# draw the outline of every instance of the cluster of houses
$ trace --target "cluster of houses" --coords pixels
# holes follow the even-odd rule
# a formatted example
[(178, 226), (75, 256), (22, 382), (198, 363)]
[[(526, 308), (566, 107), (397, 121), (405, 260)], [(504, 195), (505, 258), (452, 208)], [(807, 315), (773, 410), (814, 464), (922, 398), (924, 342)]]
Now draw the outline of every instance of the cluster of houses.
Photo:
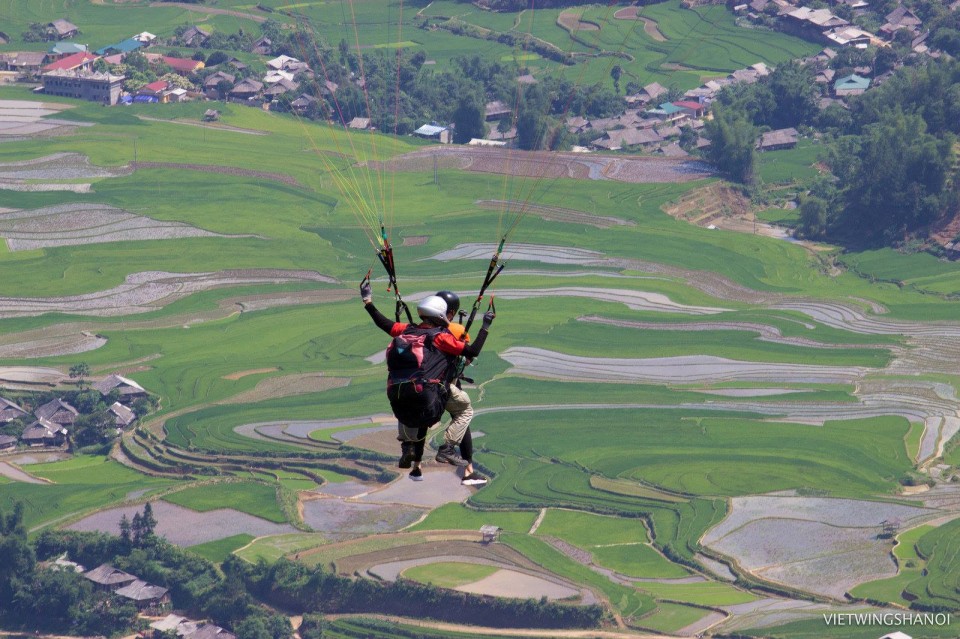
[[(169, 589), (163, 587), (149, 584), (135, 576), (113, 567), (108, 564), (103, 564), (83, 574), (84, 578), (93, 583), (95, 589), (101, 591), (112, 592), (119, 597), (132, 601), (136, 606), (138, 611), (154, 613), (169, 607), (170, 601)], [(74, 566), (82, 572), (82, 567)]]
[[(121, 598), (132, 602), (140, 613), (154, 617), (170, 609), (171, 600), (168, 588), (150, 584), (133, 575), (105, 563), (87, 572), (83, 567), (62, 557), (54, 562), (56, 568), (76, 570), (92, 583), (95, 589), (101, 592), (111, 592)], [(236, 639), (236, 636), (223, 628), (209, 623), (194, 621), (180, 615), (168, 614), (166, 616), (151, 623), (149, 627), (154, 630), (156, 636), (168, 636), (167, 633), (172, 632), (180, 639)]]
[[(76, 408), (62, 399), (56, 398), (36, 408), (31, 414), (10, 400), (0, 397), (0, 426), (32, 415), (34, 419), (23, 431), (19, 438), (9, 435), (0, 434), (0, 451), (16, 449), (18, 445), (30, 447), (63, 447), (68, 443), (71, 429), (80, 414)], [(128, 427), (136, 420), (136, 415), (129, 405), (136, 400), (147, 397), (147, 391), (134, 381), (119, 375), (110, 375), (91, 387), (105, 397), (116, 392), (120, 398), (109, 407), (109, 411), (114, 417), (116, 427), (119, 431)]]
[[(790, 0), (753, 0), (733, 7), (736, 12), (758, 22), (771, 13), (775, 15), (779, 28), (811, 40), (818, 40), (829, 46), (865, 48), (870, 45), (883, 46), (894, 40), (899, 31), (909, 35), (912, 49), (916, 53), (934, 55), (925, 44), (930, 32), (924, 30), (922, 20), (911, 10), (901, 4), (885, 17), (885, 21), (876, 35), (859, 28), (825, 8), (811, 8)], [(832, 4), (848, 7), (854, 16), (864, 14), (869, 6), (868, 0), (831, 0)]]

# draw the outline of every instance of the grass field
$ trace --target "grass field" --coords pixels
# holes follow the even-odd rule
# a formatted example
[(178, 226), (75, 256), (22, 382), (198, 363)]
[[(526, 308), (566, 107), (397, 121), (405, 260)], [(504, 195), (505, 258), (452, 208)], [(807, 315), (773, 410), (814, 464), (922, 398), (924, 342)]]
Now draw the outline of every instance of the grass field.
[(898, 544), (893, 550), (898, 566), (898, 575), (892, 578), (865, 583), (858, 586), (851, 591), (852, 596), (879, 601), (885, 601), (909, 605), (902, 595), (906, 588), (921, 575), (925, 562), (917, 553), (916, 544), (924, 535), (935, 529), (931, 526), (923, 525), (898, 535)]
[(417, 582), (430, 584), (444, 588), (455, 588), (484, 578), (493, 574), (499, 570), (497, 567), (477, 564), (457, 562), (439, 562), (420, 566), (416, 566), (403, 571), (402, 576)]
[(185, 489), (165, 496), (164, 500), (201, 512), (205, 512), (225, 507), (226, 505), (237, 510), (275, 522), (282, 523), (287, 521), (277, 504), (276, 497), (276, 486), (257, 482), (236, 482), (234, 483), (217, 483)]
[(203, 558), (215, 563), (221, 563), (236, 550), (245, 546), (255, 539), (253, 536), (246, 534), (240, 534), (210, 542), (194, 545), (189, 548), (189, 552), (196, 554)]
[(77, 515), (120, 503), (135, 496), (149, 495), (159, 490), (175, 486), (177, 482), (173, 480), (149, 477), (100, 456), (83, 456), (66, 461), (32, 465), (28, 469), (33, 474), (53, 482), (49, 485), (10, 482), (0, 486), (0, 509), (8, 512), (14, 502), (22, 502), (24, 506), (24, 523), (29, 529), (59, 522), (72, 515)]
[[(886, 250), (837, 255), (844, 268), (831, 273), (801, 245), (748, 234), (713, 232), (667, 216), (660, 208), (703, 184), (632, 184), (606, 180), (542, 180), (443, 168), (382, 174), (359, 165), (423, 148), (422, 141), (345, 131), (239, 105), (221, 104), (220, 128), (197, 128), (208, 103), (110, 108), (64, 99), (71, 107), (57, 116), (90, 124), (68, 135), (7, 140), (0, 144), (0, 164), (68, 152), (81, 154), (97, 167), (123, 167), (132, 161), (166, 163), (125, 176), (93, 178), (90, 193), (4, 190), (3, 208), (28, 210), (65, 204), (105, 204), (164, 222), (187, 224), (223, 236), (81, 244), (15, 252), (0, 241), (0, 304), (14, 298), (98, 297), (138, 273), (296, 272), (301, 278), (242, 284), (228, 276), (216, 286), (98, 317), (88, 309), (0, 319), (0, 334), (13, 340), (30, 331), (97, 334), (108, 342), (93, 351), (0, 359), (0, 365), (69, 367), (81, 361), (100, 373), (122, 370), (159, 397), (167, 445), (197, 456), (221, 453), (258, 461), (296, 453), (334, 450), (328, 429), (303, 444), (253, 438), (236, 429), (253, 423), (368, 418), (390, 410), (383, 394), (383, 367), (366, 359), (383, 351), (387, 338), (370, 324), (356, 297), (356, 285), (372, 265), (376, 303), (389, 315), (393, 304), (373, 249), (381, 213), (396, 247), (399, 281), (408, 303), (443, 287), (460, 291), (468, 307), (491, 256), (442, 262), (432, 257), (466, 243), (497, 243), (511, 221), (476, 201), (505, 198), (567, 208), (631, 223), (608, 228), (545, 220), (531, 211), (507, 238), (504, 272), (494, 288), (498, 314), (483, 354), (468, 371), (483, 387), (469, 390), (480, 413), (475, 420), (477, 462), (493, 481), (468, 500), (435, 508), (405, 536), (377, 536), (337, 545), (317, 534), (225, 538), (192, 549), (217, 562), (235, 551), (247, 562), (293, 556), (314, 567), (403, 544), (429, 544), (438, 531), (501, 526), (502, 540), (548, 570), (599, 593), (630, 623), (671, 634), (707, 614), (703, 607), (750, 603), (756, 595), (724, 582), (618, 584), (544, 542), (550, 536), (579, 548), (598, 566), (634, 577), (680, 577), (695, 560), (701, 536), (725, 516), (729, 497), (785, 490), (874, 499), (893, 496), (920, 447), (922, 432), (901, 417), (887, 416), (812, 425), (786, 419), (787, 407), (849, 408), (867, 383), (944, 384), (902, 400), (914, 408), (960, 384), (951, 370), (884, 371), (897, 358), (922, 355), (908, 329), (876, 333), (833, 320), (832, 305), (855, 303), (870, 323), (909, 319), (925, 323), (960, 318), (960, 272), (953, 263)], [(577, 43), (557, 23), (560, 9), (495, 14), (455, 0), (405, 2), (401, 25), (398, 3), (264, 0), (259, 4), (291, 13), (266, 13), (249, 0), (218, 0), (216, 8), (240, 11), (241, 16), (139, 2), (52, 0), (30, 3), (0, 0), (5, 32), (16, 36), (31, 22), (66, 17), (82, 27), (84, 41), (116, 42), (141, 23), (162, 36), (189, 22), (225, 32), (256, 30), (255, 16), (307, 21), (334, 43), (424, 53), (442, 70), (455, 55), (475, 52), (491, 61), (516, 59), (542, 77), (551, 63), (519, 48), (415, 27), (416, 14), (451, 17), (495, 31), (529, 32), (570, 52), (621, 51), (634, 59), (599, 57), (559, 71), (581, 84), (609, 83), (612, 63), (623, 64), (625, 81), (690, 88), (706, 78), (762, 61), (774, 64), (821, 48), (783, 34), (738, 28), (725, 6), (680, 9), (678, 0), (641, 7), (667, 40), (652, 40), (640, 22), (612, 18), (619, 5), (584, 5), (572, 9), (601, 28), (579, 33)], [(91, 511), (187, 484), (143, 475), (99, 456), (28, 467), (52, 485), (29, 485), (0, 479), (0, 510), (22, 499), (30, 528), (62, 522)], [(755, 381), (691, 383), (556, 382), (517, 375), (499, 354), (516, 346), (599, 360), (713, 356), (756, 366)], [(957, 522), (902, 534), (897, 553), (902, 575), (858, 587), (856, 594), (901, 604), (904, 588), (923, 603), (957, 608)], [(314, 486), (300, 474), (260, 469), (230, 471), (238, 480), (191, 486), (162, 498), (197, 511), (229, 507), (276, 522), (287, 521), (293, 491)], [(812, 179), (818, 147), (806, 139), (794, 150), (761, 154), (758, 171), (765, 185)], [(849, 383), (775, 382), (763, 374), (769, 364), (862, 368)], [(754, 633), (774, 637), (855, 636), (814, 620)], [(592, 251), (590, 259), (560, 263), (512, 254), (521, 245)], [(378, 622), (342, 619), (330, 623), (330, 636), (391, 636)], [(436, 583), (450, 567), (412, 569), (413, 578)], [(25, 87), (0, 87), (0, 99), (36, 100)], [(760, 216), (773, 222), (795, 219), (796, 213), (777, 209)], [(685, 313), (684, 305), (725, 309), (709, 316)], [(648, 308), (628, 305), (639, 294), (663, 301)], [(334, 470), (319, 469), (328, 481), (358, 480)], [(611, 322), (644, 322), (642, 328), (582, 320), (589, 315)], [(801, 312), (788, 303), (823, 304), (824, 310)], [(528, 534), (542, 508), (547, 511), (535, 535)], [(308, 374), (317, 384), (304, 390), (297, 378)], [(413, 235), (427, 242), (402, 246)], [(945, 460), (958, 464), (958, 447)]]

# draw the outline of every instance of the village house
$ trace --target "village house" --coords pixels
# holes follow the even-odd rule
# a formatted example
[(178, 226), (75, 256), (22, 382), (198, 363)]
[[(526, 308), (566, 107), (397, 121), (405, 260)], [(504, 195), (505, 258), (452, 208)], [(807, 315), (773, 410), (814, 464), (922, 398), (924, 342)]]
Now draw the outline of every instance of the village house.
[(119, 393), (119, 398), (122, 403), (129, 404), (135, 400), (147, 397), (147, 392), (144, 388), (134, 381), (128, 378), (115, 374), (111, 374), (102, 380), (93, 384), (93, 388), (99, 392), (105, 397), (115, 390)]
[(313, 105), (319, 104), (319, 100), (315, 97), (306, 93), (304, 93), (290, 103), (292, 112), (297, 115), (303, 115), (309, 111)]
[(512, 109), (499, 100), (488, 102), (485, 106), (485, 122), (498, 121), (512, 114)]
[(797, 144), (798, 140), (798, 132), (794, 127), (769, 131), (762, 134), (757, 144), (757, 148), (760, 152), (794, 148)]
[(635, 94), (625, 97), (625, 100), (628, 105), (634, 105), (643, 106), (652, 102), (658, 98), (668, 93), (668, 89), (655, 82), (645, 86)]
[(797, 7), (782, 16), (783, 23), (787, 30), (800, 36), (812, 39), (822, 35), (832, 29), (849, 25), (848, 21), (835, 15), (829, 9), (812, 9), (808, 7)]
[(273, 50), (273, 43), (268, 37), (261, 37), (253, 43), (251, 50), (252, 53), (259, 55), (271, 55)]
[(699, 118), (705, 116), (708, 110), (707, 106), (695, 101), (677, 101), (672, 103), (685, 111), (690, 118)]
[(282, 79), (274, 83), (264, 90), (263, 94), (267, 98), (273, 99), (286, 93), (296, 91), (300, 85), (292, 80)]
[(826, 33), (825, 37), (833, 43), (840, 47), (847, 47), (866, 48), (875, 38), (873, 34), (853, 26), (846, 26)]
[(659, 106), (646, 112), (648, 115), (664, 122), (678, 122), (687, 119), (688, 115), (684, 109), (669, 102), (659, 104)]
[(286, 70), (291, 63), (299, 63), (299, 60), (290, 56), (285, 55), (281, 55), (266, 62), (266, 66), (270, 69), (277, 70)]
[(208, 109), (204, 112), (203, 119), (206, 122), (211, 122), (219, 120), (220, 114), (219, 110), (213, 109)]
[(123, 86), (125, 76), (96, 72), (56, 70), (42, 74), (43, 93), (47, 95), (53, 95), (87, 100), (107, 105), (113, 105), (118, 103)]
[(229, 96), (232, 101), (249, 103), (257, 100), (261, 97), (264, 84), (251, 78), (247, 78), (236, 84), (229, 92)]
[(204, 78), (203, 85), (203, 89), (206, 95), (210, 99), (220, 99), (218, 87), (221, 82), (228, 83), (232, 88), (236, 81), (236, 76), (232, 74), (222, 71), (218, 71)]
[(32, 77), (40, 73), (42, 67), (46, 61), (48, 55), (44, 52), (18, 52), (12, 54), (12, 59), (8, 59), (6, 66), (10, 70), (19, 72), (23, 76), (28, 77)]
[(47, 53), (48, 57), (53, 60), (61, 59), (67, 56), (79, 53), (89, 52), (86, 44), (80, 44), (72, 42), (57, 42), (51, 46)]
[(879, 28), (879, 33), (889, 38), (893, 37), (896, 31), (901, 29), (905, 29), (914, 35), (918, 35), (922, 26), (922, 21), (912, 10), (902, 5), (900, 5), (885, 17), (886, 22)]
[(452, 142), (452, 133), (449, 128), (435, 124), (425, 124), (413, 132), (415, 136), (427, 139), (433, 139), (438, 141), (442, 144), (448, 144)]
[(203, 45), (209, 37), (207, 33), (195, 26), (191, 26), (179, 37), (179, 41), (183, 44), (189, 47), (198, 47)]
[(71, 38), (79, 34), (79, 30), (77, 26), (64, 19), (58, 19), (51, 22), (46, 25), (48, 35), (53, 39), (62, 40)]
[(870, 86), (871, 82), (869, 78), (862, 77), (856, 74), (853, 74), (837, 79), (834, 83), (833, 87), (835, 96), (839, 97), (854, 96), (863, 94)]
[(663, 146), (655, 151), (656, 154), (671, 158), (680, 158), (687, 157), (689, 154), (682, 148), (681, 148), (677, 142), (672, 142)]
[(152, 585), (144, 581), (137, 579), (132, 582), (115, 590), (115, 594), (121, 597), (132, 600), (139, 612), (149, 611), (152, 615), (162, 609), (170, 605), (170, 597), (168, 589), (163, 587)]
[(62, 446), (66, 441), (68, 433), (67, 429), (60, 425), (41, 418), (26, 427), (21, 436), (21, 441), (25, 444), (32, 447), (51, 447)]
[(203, 61), (165, 56), (160, 56), (160, 60), (171, 68), (175, 72), (182, 75), (189, 74), (204, 68), (205, 64)]
[(125, 55), (138, 50), (144, 46), (143, 42), (135, 38), (131, 37), (120, 42), (104, 46), (96, 50), (96, 53), (101, 56), (119, 54)]
[(359, 117), (359, 116), (351, 119), (351, 121), (347, 124), (347, 128), (357, 130), (367, 130), (371, 128), (371, 118)]
[(48, 64), (40, 69), (45, 73), (56, 71), (84, 71), (88, 72), (92, 71), (93, 62), (101, 57), (85, 51), (69, 55)]
[(6, 424), (29, 414), (29, 413), (13, 402), (7, 399), (0, 397), (0, 424)]
[(164, 92), (169, 86), (168, 82), (161, 80), (157, 80), (157, 81), (144, 85), (141, 89), (137, 91), (137, 95), (146, 96), (156, 97), (158, 102), (164, 102), (163, 95)]
[(109, 412), (114, 415), (117, 428), (121, 429), (125, 429), (136, 420), (136, 414), (129, 408), (119, 402), (116, 402), (109, 407)]
[(85, 573), (82, 575), (94, 584), (96, 589), (103, 591), (113, 591), (117, 588), (125, 586), (138, 580), (135, 576), (115, 568), (108, 564), (101, 564), (101, 565)]
[(65, 426), (73, 424), (79, 414), (76, 408), (61, 399), (57, 398), (50, 401), (35, 409), (34, 414), (37, 418), (50, 421), (52, 423)]
[(607, 131), (603, 138), (598, 139), (591, 142), (591, 146), (599, 149), (603, 149), (613, 151), (622, 149), (625, 147), (652, 147), (657, 145), (663, 141), (662, 137), (655, 129), (633, 129), (626, 128)]
[(5, 450), (9, 450), (15, 448), (17, 444), (17, 438), (13, 436), (0, 434), (0, 451)]
[(151, 33), (144, 31), (132, 37), (140, 42), (145, 46), (149, 46), (150, 44), (154, 42), (157, 36)]

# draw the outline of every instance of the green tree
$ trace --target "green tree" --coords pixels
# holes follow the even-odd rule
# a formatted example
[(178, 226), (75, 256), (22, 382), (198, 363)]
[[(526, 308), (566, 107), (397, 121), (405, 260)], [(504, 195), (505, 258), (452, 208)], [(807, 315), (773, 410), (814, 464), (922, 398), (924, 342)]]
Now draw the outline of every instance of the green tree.
[(816, 197), (806, 197), (802, 202), (800, 208), (800, 221), (798, 229), (799, 235), (810, 238), (820, 238), (826, 235), (828, 228), (829, 218), (827, 204), (824, 200)]
[(517, 120), (517, 129), (518, 145), (521, 149), (528, 150), (538, 150), (542, 149), (544, 144), (547, 130), (547, 123), (545, 118), (539, 113), (532, 109), (525, 109), (520, 115)]
[(810, 69), (791, 60), (777, 67), (768, 77), (767, 83), (777, 107), (764, 120), (774, 128), (792, 127), (811, 122), (818, 112), (817, 98), (818, 94)]
[(956, 193), (946, 189), (953, 161), (953, 136), (948, 134), (941, 140), (929, 133), (921, 116), (896, 110), (886, 112), (877, 123), (866, 126), (858, 145), (847, 145), (832, 156), (831, 167), (846, 164), (851, 168), (838, 171), (845, 206), (839, 220), (838, 234), (850, 241), (870, 245), (882, 245), (902, 240), (905, 235), (935, 221), (956, 203)]
[(69, 378), (78, 380), (77, 385), (82, 388), (85, 384), (85, 378), (91, 374), (91, 370), (88, 364), (84, 362), (77, 363), (69, 368)]
[(478, 95), (473, 94), (461, 96), (453, 116), (453, 121), (455, 125), (454, 138), (455, 143), (464, 144), (475, 138), (483, 138), (486, 132), (485, 127), (485, 109), (483, 103)]
[(616, 93), (620, 93), (620, 80), (624, 71), (620, 65), (614, 65), (611, 69), (610, 73), (612, 80), (613, 78), (614, 89)]
[(754, 177), (756, 158), (755, 146), (757, 137), (755, 127), (742, 116), (725, 109), (718, 109), (713, 120), (708, 121), (704, 129), (705, 136), (712, 143), (707, 149), (705, 157), (731, 180), (747, 184), (751, 183)]

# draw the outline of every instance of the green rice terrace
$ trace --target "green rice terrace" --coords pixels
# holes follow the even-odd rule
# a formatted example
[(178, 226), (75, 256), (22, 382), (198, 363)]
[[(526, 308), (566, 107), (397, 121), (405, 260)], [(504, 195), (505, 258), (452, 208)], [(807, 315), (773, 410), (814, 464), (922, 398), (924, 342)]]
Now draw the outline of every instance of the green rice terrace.
[[(357, 579), (427, 583), (468, 593), (604, 607), (606, 636), (878, 637), (889, 629), (828, 626), (822, 617), (833, 613), (958, 610), (960, 566), (960, 397), (960, 271), (954, 263), (887, 250), (857, 253), (750, 232), (708, 229), (675, 210), (701, 207), (721, 185), (709, 171), (670, 160), (624, 163), (618, 176), (566, 167), (599, 160), (544, 153), (525, 164), (522, 152), (450, 147), (428, 159), (421, 141), (330, 126), (236, 104), (218, 103), (219, 122), (203, 122), (206, 102), (105, 107), (66, 98), (46, 101), (22, 87), (0, 85), (0, 109), (58, 124), (53, 132), (0, 137), (0, 384), (5, 395), (76, 387), (69, 368), (85, 362), (94, 381), (117, 372), (158, 397), (160, 405), (101, 455), (34, 449), (0, 453), (0, 511), (20, 501), (31, 536), (51, 528), (111, 532), (150, 501), (159, 534), (209, 560), (294, 561)], [(355, 1), (361, 46), (421, 47), (442, 66), (470, 42), (488, 56), (515, 56), (515, 48), (448, 30), (451, 20), (496, 32), (522, 31), (585, 59), (600, 49), (623, 51), (625, 72), (642, 83), (668, 79), (684, 88), (759, 60), (772, 63), (814, 52), (817, 46), (783, 34), (742, 30), (722, 5), (682, 10), (676, 0), (630, 9), (597, 5), (497, 14), (454, 0), (405, 3), (401, 32), (385, 37), (379, 2)], [(370, 268), (377, 307), (391, 316), (395, 299), (375, 253), (381, 218), (394, 247), (400, 291), (410, 304), (439, 289), (455, 290), (469, 307), (502, 237), (504, 270), (488, 294), (498, 311), (483, 353), (468, 369), (477, 465), (492, 481), (480, 489), (462, 485), (454, 467), (433, 462), (436, 433), (419, 484), (397, 468), (396, 424), (384, 392), (386, 338), (365, 313), (356, 288)], [(58, 1), (23, 10), (6, 30), (18, 33), (53, 9), (90, 26), (89, 40), (124, 38), (133, 19), (162, 34), (193, 20), (229, 32), (270, 15), (297, 13), (330, 35), (344, 26), (338, 3), (220, 0), (218, 8)], [(485, 629), (346, 614), (329, 622), (329, 637), (481, 637)], [(765, 156), (764, 180), (779, 183), (810, 169), (816, 155), (805, 147)], [(563, 71), (583, 82), (609, 79), (599, 57)], [(907, 628), (912, 637), (957, 637), (960, 617), (948, 625)], [(483, 540), (481, 526), (499, 527), (496, 541)], [(529, 58), (534, 71), (548, 68), (546, 60)]]

